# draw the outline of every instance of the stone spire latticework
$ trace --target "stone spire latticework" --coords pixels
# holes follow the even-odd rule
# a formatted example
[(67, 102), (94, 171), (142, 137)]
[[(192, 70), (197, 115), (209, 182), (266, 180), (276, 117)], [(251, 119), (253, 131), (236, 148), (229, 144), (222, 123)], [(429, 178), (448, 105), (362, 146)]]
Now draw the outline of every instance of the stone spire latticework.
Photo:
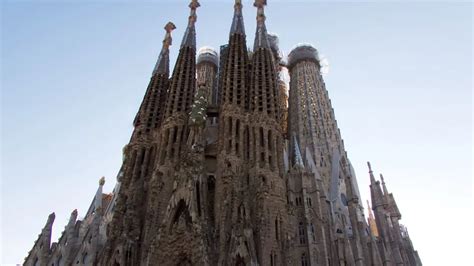
[(135, 131), (132, 138), (137, 138), (145, 135), (149, 136), (151, 132), (157, 129), (161, 124), (163, 118), (164, 106), (166, 100), (169, 83), (169, 48), (172, 43), (171, 33), (176, 27), (172, 22), (168, 22), (165, 26), (166, 35), (163, 41), (163, 45), (154, 69), (146, 92), (139, 110), (134, 121)]

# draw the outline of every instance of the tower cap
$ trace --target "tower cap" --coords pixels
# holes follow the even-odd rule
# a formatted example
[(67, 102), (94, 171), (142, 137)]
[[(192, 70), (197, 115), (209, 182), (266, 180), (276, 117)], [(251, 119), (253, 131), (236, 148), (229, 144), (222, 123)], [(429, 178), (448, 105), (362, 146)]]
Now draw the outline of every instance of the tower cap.
[(200, 48), (198, 52), (197, 64), (199, 64), (205, 62), (209, 62), (213, 64), (217, 67), (219, 63), (219, 57), (215, 49), (211, 47), (207, 46), (203, 46), (205, 47)]
[(288, 64), (289, 68), (293, 67), (296, 63), (302, 60), (310, 60), (315, 61), (320, 67), (320, 60), (319, 55), (317, 50), (314, 46), (310, 44), (302, 43), (303, 44), (299, 44), (294, 48), (292, 49), (288, 56)]

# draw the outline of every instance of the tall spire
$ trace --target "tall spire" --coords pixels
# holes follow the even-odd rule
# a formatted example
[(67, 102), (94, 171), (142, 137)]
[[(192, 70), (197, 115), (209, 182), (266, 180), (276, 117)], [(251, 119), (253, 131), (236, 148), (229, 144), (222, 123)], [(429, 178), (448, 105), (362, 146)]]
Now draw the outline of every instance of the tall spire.
[(373, 173), (370, 162), (367, 162), (367, 163), (369, 170), (371, 185), (376, 183), (375, 178), (373, 174)]
[(371, 166), (370, 162), (367, 162), (368, 168), (369, 168), (370, 180), (370, 187), (372, 203), (375, 208), (380, 207), (378, 206), (386, 205), (386, 200), (380, 187), (380, 182), (375, 180)]
[(240, 0), (235, 0), (234, 9), (234, 15), (230, 32), (230, 35), (235, 34), (240, 34), (245, 35), (245, 30), (242, 12), (242, 1)]
[(384, 178), (382, 174), (380, 174), (381, 181), (382, 185), (383, 192), (386, 198), (387, 196), (388, 198), (389, 194), (385, 184)]
[(185, 47), (189, 47), (195, 49), (196, 49), (196, 36), (195, 23), (197, 19), (196, 11), (197, 9), (200, 5), (198, 1), (199, 0), (192, 0), (190, 4), (189, 5), (190, 10), (190, 15), (188, 19), (188, 25), (185, 32), (181, 45), (181, 48)]
[(105, 183), (105, 178), (103, 175), (99, 180), (99, 186), (96, 192), (96, 194), (94, 200), (94, 209), (96, 210), (102, 208), (102, 200), (103, 186)]
[(171, 33), (176, 27), (172, 22), (168, 22), (165, 26), (164, 28), (166, 32), (165, 39), (164, 37), (162, 49), (158, 58), (157, 62), (153, 71), (153, 75), (158, 74), (168, 74), (169, 72), (169, 46), (172, 45), (172, 40)]
[(266, 18), (264, 12), (264, 7), (267, 3), (266, 4), (266, 0), (255, 0), (254, 5), (257, 9), (257, 28), (255, 40), (254, 45), (254, 51), (255, 51), (260, 48), (270, 48), (269, 42), (267, 36), (267, 31), (265, 23)]

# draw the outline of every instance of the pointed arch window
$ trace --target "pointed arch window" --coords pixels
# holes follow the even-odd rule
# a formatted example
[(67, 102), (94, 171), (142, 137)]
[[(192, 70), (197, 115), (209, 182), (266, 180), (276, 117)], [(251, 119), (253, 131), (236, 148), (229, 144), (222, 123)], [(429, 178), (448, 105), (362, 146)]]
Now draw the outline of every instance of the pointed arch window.
[(215, 191), (215, 178), (213, 175), (209, 175), (208, 177), (207, 188), (208, 192), (207, 199), (208, 203), (209, 217), (212, 224), (214, 221), (214, 211)]
[(200, 186), (199, 181), (197, 181), (195, 186), (196, 188), (196, 199), (198, 212), (198, 216), (201, 216), (201, 203), (200, 190)]
[(301, 256), (301, 266), (309, 266), (308, 261), (308, 259), (305, 253), (304, 252)]
[(89, 263), (89, 257), (87, 252), (83, 255), (82, 262), (84, 265), (88, 265)]
[(302, 221), (301, 223), (300, 221), (298, 230), (299, 232), (299, 240), (300, 244), (306, 244), (305, 231), (304, 225)]
[(279, 221), (277, 216), (275, 219), (275, 234), (276, 240), (279, 240), (279, 228), (280, 226)]
[(276, 266), (277, 264), (277, 256), (274, 251), (271, 251), (270, 256), (270, 265), (272, 266)]
[(346, 195), (344, 193), (340, 193), (342, 194), (340, 195), (342, 203), (344, 206), (348, 206), (348, 203)]

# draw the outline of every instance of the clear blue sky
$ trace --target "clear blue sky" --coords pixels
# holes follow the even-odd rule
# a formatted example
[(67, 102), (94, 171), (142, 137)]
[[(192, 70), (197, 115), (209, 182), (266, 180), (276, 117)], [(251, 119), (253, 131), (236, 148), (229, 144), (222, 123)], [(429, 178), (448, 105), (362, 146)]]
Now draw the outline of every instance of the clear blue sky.
[[(286, 53), (299, 42), (312, 42), (329, 61), (330, 71), (325, 80), (349, 155), (356, 171), (364, 202), (368, 197), (368, 178), (366, 161), (370, 160), (375, 171), (384, 173), (388, 187), (394, 194), (403, 216), (402, 222), (406, 225), (425, 265), (463, 265), (470, 258), (472, 243), (467, 234), (472, 232), (472, 57), (472, 3), (355, 3), (269, 0), (266, 12), (268, 29), (279, 34), (281, 47)], [(177, 25), (171, 53), (174, 64), (188, 16), (187, 1), (104, 1), (74, 2), (70, 1), (2, 2), (2, 14), (2, 92), (1, 113), (2, 125), (1, 148), (2, 163), (1, 264), (21, 263), (43, 227), (49, 213), (55, 211), (54, 239), (58, 238), (74, 208), (84, 215), (97, 188), (100, 175), (106, 176), (106, 191), (112, 190), (121, 162), (121, 149), (128, 142), (132, 129), (132, 121), (142, 99), (164, 35), (163, 27), (169, 19)], [(197, 44), (218, 47), (227, 41), (233, 10), (233, 1), (201, 1), (197, 24)], [(248, 42), (253, 43), (256, 9), (246, 0), (244, 10)]]

